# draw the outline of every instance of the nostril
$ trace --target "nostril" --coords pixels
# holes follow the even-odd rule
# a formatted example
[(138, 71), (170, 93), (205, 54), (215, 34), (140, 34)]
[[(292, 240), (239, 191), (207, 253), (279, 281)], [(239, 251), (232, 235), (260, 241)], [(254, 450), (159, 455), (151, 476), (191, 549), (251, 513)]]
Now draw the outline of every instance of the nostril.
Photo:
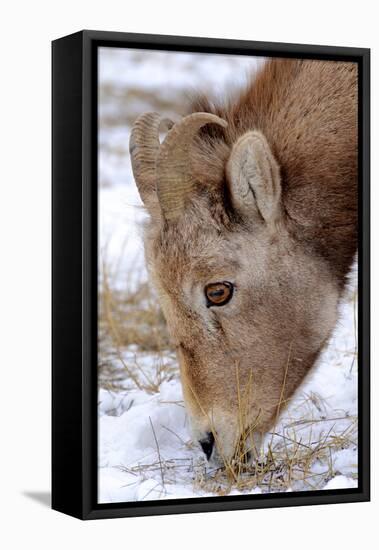
[(201, 440), (199, 440), (201, 447), (207, 458), (207, 460), (209, 460), (212, 453), (213, 448), (215, 439), (213, 433), (209, 432), (208, 431), (207, 436), (207, 437)]

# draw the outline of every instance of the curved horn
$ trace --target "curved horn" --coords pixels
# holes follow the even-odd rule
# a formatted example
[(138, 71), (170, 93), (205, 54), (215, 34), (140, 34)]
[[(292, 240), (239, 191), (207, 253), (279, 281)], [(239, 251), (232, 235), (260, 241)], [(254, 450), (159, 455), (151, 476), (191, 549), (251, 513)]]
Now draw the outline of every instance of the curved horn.
[(211, 123), (217, 124), (223, 127), (227, 127), (227, 122), (214, 114), (198, 112), (184, 117), (180, 122), (176, 123), (168, 133), (164, 141), (160, 147), (156, 163), (157, 192), (159, 201), (163, 215), (166, 220), (172, 220), (177, 218), (181, 213), (184, 207), (186, 197), (189, 196), (194, 187), (195, 182), (191, 174), (191, 169), (189, 161), (189, 148), (192, 140), (200, 128), (205, 125)]
[(145, 205), (155, 188), (156, 175), (155, 171), (157, 155), (160, 147), (159, 136), (160, 125), (165, 124), (170, 128), (173, 126), (173, 122), (166, 118), (162, 118), (158, 113), (152, 112), (148, 112), (139, 116), (133, 125), (129, 142), (129, 149), (133, 173), (142, 200)]

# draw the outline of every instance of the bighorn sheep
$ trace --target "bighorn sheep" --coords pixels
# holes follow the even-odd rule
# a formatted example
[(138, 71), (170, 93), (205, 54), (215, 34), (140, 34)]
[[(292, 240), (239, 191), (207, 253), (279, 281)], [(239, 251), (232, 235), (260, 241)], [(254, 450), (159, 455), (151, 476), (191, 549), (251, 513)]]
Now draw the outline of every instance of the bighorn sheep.
[[(144, 232), (147, 262), (179, 359), (184, 396), (194, 436), (209, 459), (229, 461), (244, 440), (246, 452), (259, 448), (262, 435), (271, 429), (278, 415), (314, 365), (336, 323), (338, 302), (356, 251), (357, 223), (357, 87), (357, 66), (353, 63), (310, 60), (273, 59), (266, 62), (244, 92), (233, 100), (217, 105), (201, 96), (194, 100), (189, 114), (175, 124), (154, 113), (141, 114), (133, 126), (130, 142), (130, 150), (135, 181), (150, 216)], [(164, 123), (170, 128), (163, 142), (159, 142), (159, 131)]]

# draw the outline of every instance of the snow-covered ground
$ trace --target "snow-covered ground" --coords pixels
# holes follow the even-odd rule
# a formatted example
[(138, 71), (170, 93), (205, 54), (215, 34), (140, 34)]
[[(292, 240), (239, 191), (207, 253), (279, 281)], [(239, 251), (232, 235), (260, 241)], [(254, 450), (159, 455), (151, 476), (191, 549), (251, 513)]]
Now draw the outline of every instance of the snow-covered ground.
[[(116, 373), (125, 373), (125, 365), (134, 365), (141, 380), (140, 389), (127, 375), (113, 390), (101, 383), (99, 387), (99, 447), (98, 451), (99, 481), (99, 503), (195, 497), (218, 494), (259, 493), (267, 491), (325, 489), (355, 487), (357, 483), (356, 417), (357, 413), (356, 310), (356, 275), (352, 272), (352, 282), (340, 307), (339, 321), (329, 345), (322, 355), (317, 366), (301, 388), (274, 430), (276, 435), (268, 434), (264, 448), (273, 450), (274, 462), (262, 454), (263, 475), (252, 469), (243, 474), (238, 484), (231, 488), (227, 479), (209, 467), (199, 447), (191, 442), (176, 360), (170, 350), (142, 351), (135, 343), (125, 346), (115, 354), (109, 340), (100, 341), (101, 353), (109, 356)], [(143, 256), (140, 226), (145, 214), (132, 177), (128, 149), (130, 126), (137, 115), (147, 110), (156, 110), (169, 115), (181, 113), (189, 90), (201, 90), (217, 95), (224, 89), (238, 89), (262, 60), (240, 57), (211, 56), (200, 54), (157, 52), (104, 48), (100, 52), (99, 86), (100, 90), (99, 220), (100, 262), (104, 262), (118, 274), (111, 282), (118, 291), (136, 288), (147, 279)]]

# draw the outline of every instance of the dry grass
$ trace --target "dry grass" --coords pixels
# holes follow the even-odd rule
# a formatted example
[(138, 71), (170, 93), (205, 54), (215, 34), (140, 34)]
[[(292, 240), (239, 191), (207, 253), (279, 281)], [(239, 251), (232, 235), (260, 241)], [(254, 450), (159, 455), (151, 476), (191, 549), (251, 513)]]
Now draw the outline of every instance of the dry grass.
[[(287, 424), (281, 434), (275, 433), (281, 440), (273, 446), (269, 445), (266, 453), (261, 455), (253, 464), (246, 464), (244, 453), (235, 458), (223, 468), (211, 468), (205, 459), (180, 457), (164, 458), (157, 452), (157, 460), (128, 467), (124, 465), (121, 470), (138, 478), (141, 482), (151, 478), (160, 479), (153, 490), (161, 495), (170, 494), (170, 486), (188, 481), (188, 472), (192, 473), (193, 485), (195, 494), (211, 493), (220, 496), (225, 496), (236, 490), (245, 493), (250, 493), (257, 489), (263, 492), (278, 492), (322, 489), (326, 482), (339, 473), (333, 466), (333, 453), (356, 444), (357, 432), (357, 417), (345, 417), (349, 427), (339, 433), (335, 433), (332, 427), (314, 441), (309, 439), (305, 441), (297, 430), (299, 423)], [(320, 421), (315, 419), (305, 419), (299, 422), (303, 425), (315, 425)], [(313, 467), (316, 462), (320, 465), (319, 471), (315, 472)], [(186, 446), (191, 448), (193, 444), (186, 442)], [(160, 446), (156, 439), (157, 450)], [(352, 469), (357, 468), (352, 463)]]
[(139, 87), (131, 87), (119, 89), (109, 84), (102, 84), (99, 89), (99, 99), (102, 105), (111, 105), (112, 109), (108, 111), (105, 109), (101, 116), (101, 122), (102, 128), (122, 127), (131, 126), (140, 113), (154, 110), (160, 113), (165, 113), (177, 116), (181, 114), (185, 114), (186, 108), (189, 102), (189, 95), (185, 91), (177, 90), (170, 94), (169, 89), (164, 96), (155, 90), (143, 89)]
[[(148, 283), (144, 282), (130, 288), (119, 289), (115, 281), (119, 278), (118, 274), (119, 266), (111, 268), (103, 257), (100, 281), (98, 330), (99, 342), (99, 354), (98, 371), (100, 387), (115, 391), (133, 387), (151, 393), (159, 392), (160, 384), (165, 380), (171, 379), (177, 372), (175, 357), (170, 347), (166, 324), (164, 318), (155, 298), (152, 293)], [(146, 367), (141, 360), (146, 352), (153, 353), (155, 358), (153, 366)]]
[[(301, 427), (306, 425), (312, 435), (312, 426), (316, 426), (321, 420), (317, 419), (305, 419), (284, 425), (280, 431), (274, 431), (268, 434), (272, 440), (267, 447), (253, 463), (246, 463), (246, 449), (244, 445), (240, 446), (234, 458), (228, 463), (224, 469), (204, 473), (196, 478), (195, 485), (205, 491), (214, 493), (218, 495), (227, 495), (233, 490), (238, 490), (242, 492), (250, 492), (258, 488), (263, 492), (280, 492), (290, 490), (312, 490), (321, 489), (325, 483), (339, 473), (333, 469), (333, 454), (337, 451), (356, 445), (357, 437), (357, 418), (353, 416), (346, 416), (342, 418), (348, 422), (347, 428), (341, 431), (334, 431), (334, 424), (324, 432), (318, 433), (314, 440), (310, 437), (302, 438)], [(341, 420), (341, 418), (322, 419), (323, 424), (327, 427), (334, 420)], [(314, 466), (316, 462), (321, 466), (320, 471), (315, 473)]]

